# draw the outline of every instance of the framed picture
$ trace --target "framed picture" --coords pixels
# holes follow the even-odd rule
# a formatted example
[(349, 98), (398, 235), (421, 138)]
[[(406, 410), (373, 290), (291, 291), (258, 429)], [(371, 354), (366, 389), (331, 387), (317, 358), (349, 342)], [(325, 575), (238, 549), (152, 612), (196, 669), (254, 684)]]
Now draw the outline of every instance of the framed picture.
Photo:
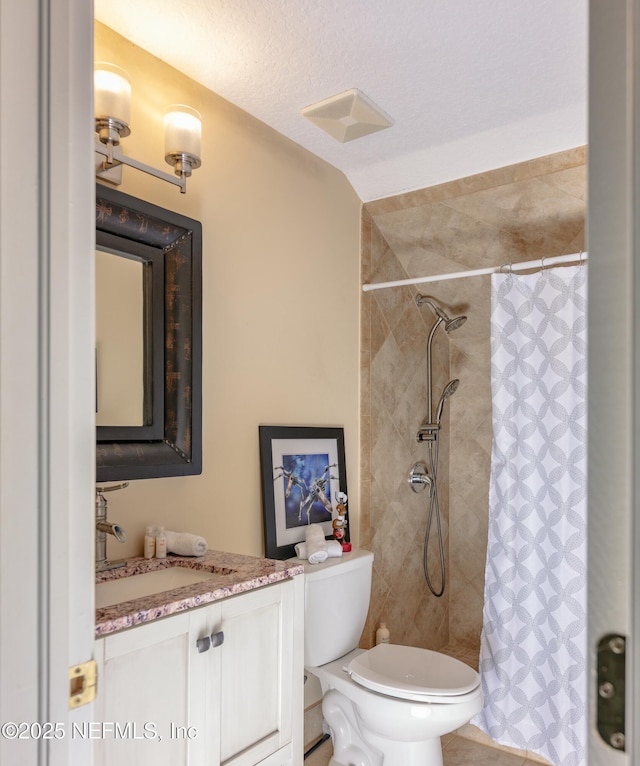
[(262, 482), (265, 553), (267, 558), (284, 559), (295, 556), (295, 544), (305, 540), (307, 526), (311, 524), (321, 524), (326, 538), (331, 538), (333, 531), (333, 519), (337, 517), (337, 493), (347, 493), (344, 445), (344, 430), (339, 428), (268, 426), (259, 426), (259, 435)]

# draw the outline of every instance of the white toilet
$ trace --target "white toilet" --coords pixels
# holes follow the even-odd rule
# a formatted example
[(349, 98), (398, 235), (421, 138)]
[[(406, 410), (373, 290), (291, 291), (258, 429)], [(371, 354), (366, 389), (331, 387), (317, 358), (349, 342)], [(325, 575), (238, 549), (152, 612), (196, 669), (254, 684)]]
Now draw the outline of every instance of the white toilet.
[(319, 679), (323, 694), (323, 715), (331, 730), (334, 754), (328, 766), (443, 766), (440, 736), (465, 724), (481, 709), (482, 703), (479, 675), (470, 667), (451, 657), (429, 650), (392, 644), (381, 644), (369, 650), (357, 649), (368, 611), (371, 586), (373, 553), (361, 549), (316, 565), (297, 559), (305, 568), (305, 668)]

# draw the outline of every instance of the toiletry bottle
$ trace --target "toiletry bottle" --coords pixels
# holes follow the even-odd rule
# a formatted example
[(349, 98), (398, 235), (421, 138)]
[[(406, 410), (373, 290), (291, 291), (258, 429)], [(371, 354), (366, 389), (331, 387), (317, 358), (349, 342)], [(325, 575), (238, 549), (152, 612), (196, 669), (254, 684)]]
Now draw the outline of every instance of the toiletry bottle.
[(156, 546), (154, 530), (152, 526), (147, 526), (145, 535), (144, 540), (144, 559), (152, 559), (155, 554), (155, 550)]
[(376, 645), (383, 643), (389, 643), (390, 639), (390, 634), (385, 622), (381, 621), (379, 626), (376, 632)]
[(162, 559), (166, 558), (167, 553), (167, 549), (165, 531), (164, 527), (160, 527), (155, 539), (155, 552), (156, 558)]

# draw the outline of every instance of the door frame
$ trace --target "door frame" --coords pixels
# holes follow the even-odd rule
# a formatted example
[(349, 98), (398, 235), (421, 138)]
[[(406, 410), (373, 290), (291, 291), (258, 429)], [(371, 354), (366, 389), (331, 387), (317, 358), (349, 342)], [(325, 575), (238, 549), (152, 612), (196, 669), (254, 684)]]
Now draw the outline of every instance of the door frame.
[[(640, 209), (638, 205), (638, 164), (640, 105), (637, 77), (640, 42), (638, 19), (640, 0), (590, 0), (588, 219), (589, 280), (588, 334), (589, 340), (588, 480), (589, 510), (588, 593), (589, 647), (589, 766), (611, 766), (640, 762), (640, 744), (633, 732), (640, 732), (640, 706), (633, 691), (639, 689), (638, 611), (634, 594), (640, 593), (640, 562), (634, 554), (640, 541), (638, 520), (638, 493), (640, 485), (638, 398), (640, 346), (640, 302), (634, 300), (640, 286), (635, 262), (640, 236)], [(597, 733), (597, 642), (611, 632), (627, 637), (626, 720), (626, 752), (615, 751)]]
[[(72, 737), (72, 723), (91, 720), (93, 705), (69, 710), (69, 668), (93, 657), (94, 601), (93, 595), (95, 463), (93, 337), (93, 252), (94, 248), (92, 126), (93, 6), (84, 0), (0, 0), (0, 414), (0, 677), (0, 721), (36, 723), (27, 741), (0, 736), (0, 762), (61, 766), (92, 765), (93, 741)], [(58, 724), (55, 738), (38, 737), (37, 724)]]

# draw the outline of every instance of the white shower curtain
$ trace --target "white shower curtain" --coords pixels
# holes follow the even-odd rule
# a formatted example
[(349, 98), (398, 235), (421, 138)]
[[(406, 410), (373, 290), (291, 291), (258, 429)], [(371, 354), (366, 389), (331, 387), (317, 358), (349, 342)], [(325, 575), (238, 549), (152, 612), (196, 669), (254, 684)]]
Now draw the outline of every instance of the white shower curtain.
[(532, 275), (492, 274), (491, 365), (494, 434), (492, 454), (488, 543), (480, 662), (484, 707), (472, 721), (498, 743), (537, 753), (556, 766), (584, 766), (587, 725), (586, 554), (586, 266), (544, 270)]

